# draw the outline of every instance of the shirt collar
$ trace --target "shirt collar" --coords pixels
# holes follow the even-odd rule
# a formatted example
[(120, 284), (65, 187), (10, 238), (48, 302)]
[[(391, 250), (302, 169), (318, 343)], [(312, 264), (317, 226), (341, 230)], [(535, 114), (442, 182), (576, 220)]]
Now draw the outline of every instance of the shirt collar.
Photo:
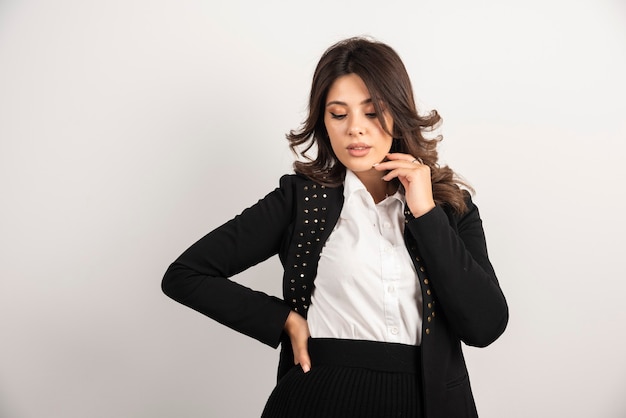
[[(346, 173), (344, 181), (344, 201), (346, 202), (354, 195), (358, 193), (361, 194), (365, 194), (371, 198), (367, 190), (361, 181), (356, 175), (355, 173), (350, 170), (346, 169)], [(400, 202), (404, 205), (405, 199), (404, 200), (403, 189), (401, 185), (396, 192), (387, 199), (378, 204), (385, 204), (392, 199), (394, 199)]]

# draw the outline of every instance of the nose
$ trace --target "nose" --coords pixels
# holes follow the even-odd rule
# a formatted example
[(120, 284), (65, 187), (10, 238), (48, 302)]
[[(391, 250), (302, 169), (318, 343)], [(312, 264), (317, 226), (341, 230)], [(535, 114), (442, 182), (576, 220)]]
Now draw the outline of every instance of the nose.
[(350, 123), (348, 127), (348, 135), (351, 136), (360, 136), (364, 135), (365, 131), (362, 121), (361, 121), (356, 117), (352, 117)]

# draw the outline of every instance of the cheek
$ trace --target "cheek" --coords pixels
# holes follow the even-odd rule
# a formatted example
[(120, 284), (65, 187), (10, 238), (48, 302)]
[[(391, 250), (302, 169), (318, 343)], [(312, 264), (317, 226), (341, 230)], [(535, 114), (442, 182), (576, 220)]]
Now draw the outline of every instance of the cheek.
[(393, 141), (393, 137), (390, 135), (378, 124), (377, 128), (378, 128), (377, 134), (379, 138), (380, 141), (385, 144), (391, 145)]
[(327, 132), (329, 136), (334, 134), (337, 130), (337, 125), (336, 121), (331, 120), (328, 116), (324, 120), (324, 124)]

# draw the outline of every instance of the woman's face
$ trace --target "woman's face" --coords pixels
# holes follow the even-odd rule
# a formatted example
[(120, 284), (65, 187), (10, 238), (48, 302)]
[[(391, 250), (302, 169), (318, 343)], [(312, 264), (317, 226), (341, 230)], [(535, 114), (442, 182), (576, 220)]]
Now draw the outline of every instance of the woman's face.
[[(331, 146), (337, 158), (344, 166), (357, 174), (372, 170), (373, 164), (382, 162), (392, 146), (392, 137), (382, 127), (379, 121), (369, 92), (363, 80), (357, 74), (349, 74), (337, 78), (331, 86), (326, 99), (324, 119), (326, 129), (330, 139)], [(393, 132), (393, 121), (390, 115), (385, 111), (383, 116), (389, 132)]]

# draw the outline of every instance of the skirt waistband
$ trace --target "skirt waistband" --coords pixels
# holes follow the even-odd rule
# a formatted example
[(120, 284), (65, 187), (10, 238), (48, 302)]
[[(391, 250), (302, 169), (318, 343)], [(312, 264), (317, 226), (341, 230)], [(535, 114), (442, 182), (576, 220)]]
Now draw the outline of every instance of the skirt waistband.
[(417, 374), (421, 372), (421, 347), (395, 343), (391, 343), (372, 341), (324, 338), (310, 338), (308, 346), (312, 367), (322, 365), (365, 368), (378, 371), (404, 373)]

